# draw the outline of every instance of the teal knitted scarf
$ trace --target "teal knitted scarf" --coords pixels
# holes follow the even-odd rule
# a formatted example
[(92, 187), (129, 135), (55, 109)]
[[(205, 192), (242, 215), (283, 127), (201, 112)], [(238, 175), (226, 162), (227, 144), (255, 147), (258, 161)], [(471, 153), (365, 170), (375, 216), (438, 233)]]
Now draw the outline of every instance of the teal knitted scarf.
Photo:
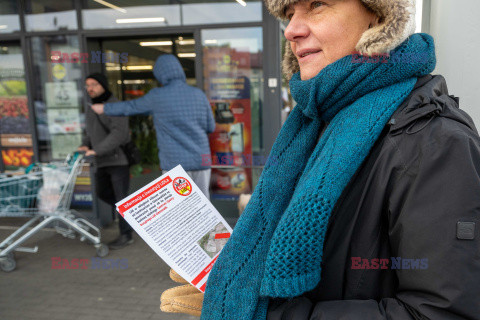
[[(252, 197), (236, 226), (230, 239), (221, 253), (208, 279), (201, 320), (236, 320), (265, 319), (270, 297), (295, 297), (315, 288), (320, 283), (323, 248), (327, 226), (333, 207), (350, 180), (367, 156), (378, 137), (393, 113), (411, 92), (418, 78), (432, 72), (436, 63), (433, 39), (428, 34), (414, 34), (390, 54), (410, 56), (421, 55), (427, 59), (410, 61), (394, 59), (387, 63), (353, 63), (352, 56), (347, 56), (326, 67), (316, 77), (302, 82), (297, 72), (290, 81), (291, 92), (298, 104), (293, 110), (280, 132)], [(329, 123), (327, 128), (317, 143), (322, 123)]]

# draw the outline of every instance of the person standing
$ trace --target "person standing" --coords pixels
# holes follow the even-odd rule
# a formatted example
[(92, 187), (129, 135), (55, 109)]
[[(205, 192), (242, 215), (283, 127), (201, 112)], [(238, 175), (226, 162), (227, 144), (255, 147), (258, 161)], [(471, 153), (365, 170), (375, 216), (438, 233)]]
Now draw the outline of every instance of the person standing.
[[(112, 117), (104, 115), (98, 115), (93, 112), (91, 108), (87, 108), (85, 116), (86, 130), (86, 135), (83, 136), (82, 145), (77, 150), (86, 152), (86, 156), (95, 156), (97, 167), (96, 175), (95, 175), (97, 195), (100, 199), (113, 206), (117, 202), (126, 197), (128, 194), (130, 175), (128, 161), (126, 156), (120, 147), (129, 141), (129, 128), (128, 117)], [(109, 89), (107, 79), (103, 74), (97, 73), (93, 73), (86, 78), (85, 83), (86, 90), (91, 99), (91, 103), (99, 103), (114, 102), (118, 101), (112, 94)], [(119, 224), (120, 234), (117, 239), (108, 244), (111, 249), (119, 249), (133, 243), (132, 233), (133, 228), (119, 215)]]
[(101, 103), (92, 105), (92, 109), (98, 114), (105, 114), (109, 116), (127, 116), (141, 114), (149, 114), (153, 116), (156, 132), (160, 163), (164, 173), (180, 164), (187, 172), (203, 193), (209, 198), (209, 187), (211, 172), (211, 167), (202, 162), (206, 155), (210, 156), (210, 148), (207, 134), (213, 132), (215, 128), (215, 123), (208, 99), (200, 89), (190, 86), (186, 82), (186, 76), (178, 59), (169, 53), (158, 57), (153, 70), (154, 75), (162, 87), (155, 88), (142, 97), (137, 99), (123, 102), (115, 102)]

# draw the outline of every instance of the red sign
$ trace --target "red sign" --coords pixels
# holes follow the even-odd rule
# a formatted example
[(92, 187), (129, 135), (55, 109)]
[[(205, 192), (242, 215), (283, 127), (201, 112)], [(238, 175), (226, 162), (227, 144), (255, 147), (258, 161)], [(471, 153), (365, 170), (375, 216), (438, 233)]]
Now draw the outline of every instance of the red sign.
[(192, 186), (189, 181), (185, 178), (181, 177), (178, 177), (173, 180), (173, 187), (176, 192), (180, 195), (183, 196), (187, 196), (191, 194), (192, 190)]
[(147, 198), (151, 195), (170, 183), (172, 181), (170, 177), (168, 175), (167, 177), (156, 183), (145, 190), (142, 193), (135, 196), (127, 200), (123, 203), (118, 206), (118, 210), (123, 217), (123, 213), (133, 207), (139, 203), (143, 200)]

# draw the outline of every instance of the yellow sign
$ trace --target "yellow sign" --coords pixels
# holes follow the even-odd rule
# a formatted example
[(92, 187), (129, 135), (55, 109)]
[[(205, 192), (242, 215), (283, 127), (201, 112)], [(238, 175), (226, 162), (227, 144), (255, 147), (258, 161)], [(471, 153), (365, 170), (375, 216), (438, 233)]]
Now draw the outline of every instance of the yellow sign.
[(66, 74), (66, 70), (64, 66), (59, 64), (55, 65), (54, 65), (52, 69), (52, 73), (55, 78), (60, 80), (64, 78)]

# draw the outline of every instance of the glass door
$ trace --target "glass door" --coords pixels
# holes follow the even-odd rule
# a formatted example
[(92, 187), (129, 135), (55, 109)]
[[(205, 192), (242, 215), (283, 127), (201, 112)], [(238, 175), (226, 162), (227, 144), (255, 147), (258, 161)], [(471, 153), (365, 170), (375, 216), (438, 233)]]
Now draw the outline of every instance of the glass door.
[[(153, 74), (153, 69), (156, 59), (163, 54), (172, 54), (177, 56), (185, 72), (188, 85), (196, 86), (195, 69), (195, 42), (193, 34), (176, 34), (153, 37), (145, 37), (125, 38), (110, 40), (99, 40), (99, 49), (108, 56), (124, 57), (115, 62), (111, 60), (105, 63), (104, 70), (109, 82), (110, 89), (117, 98), (122, 101), (140, 98), (151, 90), (159, 85)], [(152, 116), (132, 116), (129, 123), (132, 137), (142, 154), (142, 163), (131, 168), (131, 172), (134, 177), (139, 177), (132, 180), (132, 190), (140, 187), (160, 175), (161, 162), (159, 164), (156, 136)]]
[(216, 124), (215, 132), (210, 135), (211, 159), (203, 159), (212, 163), (211, 199), (216, 200), (236, 200), (241, 193), (251, 193), (258, 180), (259, 175), (266, 161), (262, 154), (263, 147), (261, 110), (263, 99), (263, 44), (261, 27), (250, 27), (248, 28), (206, 29), (201, 31), (203, 58), (204, 89), (210, 101), (215, 118)]

